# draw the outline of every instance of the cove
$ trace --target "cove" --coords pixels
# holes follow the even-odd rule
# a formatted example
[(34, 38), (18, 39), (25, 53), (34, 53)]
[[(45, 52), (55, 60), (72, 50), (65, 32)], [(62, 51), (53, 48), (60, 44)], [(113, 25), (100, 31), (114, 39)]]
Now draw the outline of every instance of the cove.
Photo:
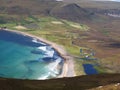
[(57, 77), (61, 72), (63, 63), (63, 58), (59, 55), (57, 51), (49, 45), (35, 38), (18, 33), (2, 30), (0, 30), (0, 77), (9, 78), (26, 79), (40, 79), (40, 80), (44, 79), (48, 79)]

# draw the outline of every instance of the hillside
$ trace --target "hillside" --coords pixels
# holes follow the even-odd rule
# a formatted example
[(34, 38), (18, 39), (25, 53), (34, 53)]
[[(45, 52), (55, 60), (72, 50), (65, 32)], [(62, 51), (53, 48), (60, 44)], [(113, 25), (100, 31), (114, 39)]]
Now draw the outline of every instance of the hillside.
[(91, 18), (96, 16), (93, 12), (89, 12), (89, 11), (81, 7), (76, 4), (72, 3), (74, 4), (64, 4), (64, 2), (58, 2), (54, 0), (24, 0), (26, 1), (22, 0), (19, 1), (15, 0), (1, 0), (0, 3), (0, 13), (3, 14), (20, 15), (18, 14), (25, 15), (34, 15), (49, 16), (53, 16), (53, 17), (65, 19), (79, 22), (82, 21), (86, 20), (90, 20)]
[(18, 0), (20, 1), (16, 0), (0, 0), (0, 13), (15, 14), (35, 14), (33, 15), (38, 14), (48, 15), (50, 10), (58, 4), (59, 3), (53, 0)]
[[(51, 15), (56, 17), (65, 19), (79, 22), (81, 21), (88, 20), (92, 20), (94, 18), (98, 18), (101, 16), (97, 15), (98, 14), (105, 13), (113, 12), (114, 9), (114, 12), (119, 13), (119, 3), (113, 2), (106, 2), (92, 1), (84, 0), (86, 1), (80, 0), (64, 0), (63, 2), (59, 2), (55, 0), (25, 0), (18, 0), (20, 1), (14, 0), (1, 0), (0, 3), (0, 13), (3, 14), (20, 15), (18, 14), (25, 15), (47, 15), (47, 16)], [(103, 19), (104, 18), (99, 18), (101, 19)], [(98, 13), (96, 14), (94, 13)]]
[[(103, 88), (99, 89), (101, 88), (98, 86), (102, 86), (110, 84), (116, 84), (120, 82), (120, 74), (105, 74), (103, 75), (96, 75), (86, 76), (82, 76), (71, 78), (65, 78), (57, 79), (45, 80), (41, 81), (33, 80), (25, 80), (9, 79), (0, 79), (0, 89), (3, 90), (86, 90), (88, 89), (98, 87), (95, 89), (91, 89), (94, 90), (108, 90)], [(119, 84), (118, 86), (112, 87), (111, 90), (118, 90), (120, 89), (119, 86), (120, 88)], [(118, 88), (119, 89), (114, 89), (114, 88)]]
[(95, 13), (109, 16), (116, 17), (120, 17), (119, 13), (120, 15), (120, 2), (108, 1), (100, 1), (86, 0), (63, 0), (64, 3), (68, 4), (75, 3), (85, 9), (90, 12), (90, 11)]
[(84, 20), (88, 21), (89, 20), (96, 15), (93, 14), (95, 13), (90, 12), (87, 10), (81, 7), (76, 4), (73, 3), (71, 4), (62, 5), (61, 7), (52, 9), (51, 14), (56, 17), (58, 17), (63, 19), (72, 20), (70, 21), (75, 21), (79, 22)]
[(85, 8), (92, 8), (105, 9), (118, 9), (116, 8), (120, 9), (120, 2), (104, 1), (102, 2), (103, 1), (99, 1), (87, 0), (64, 0), (65, 3), (76, 3)]

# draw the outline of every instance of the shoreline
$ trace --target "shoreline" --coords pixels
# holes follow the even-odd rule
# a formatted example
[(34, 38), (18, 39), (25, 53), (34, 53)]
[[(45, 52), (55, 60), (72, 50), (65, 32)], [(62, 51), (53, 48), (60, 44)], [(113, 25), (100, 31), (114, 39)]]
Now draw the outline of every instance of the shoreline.
[(59, 78), (68, 77), (72, 77), (76, 76), (75, 73), (74, 68), (74, 64), (73, 57), (69, 55), (66, 51), (63, 46), (59, 45), (56, 44), (56, 43), (49, 41), (45, 39), (31, 34), (24, 32), (15, 30), (5, 29), (3, 30), (13, 32), (24, 35), (25, 36), (27, 36), (38, 39), (39, 40), (44, 43), (49, 45), (57, 51), (59, 55), (63, 58), (64, 62), (62, 69), (62, 73), (55, 78)]

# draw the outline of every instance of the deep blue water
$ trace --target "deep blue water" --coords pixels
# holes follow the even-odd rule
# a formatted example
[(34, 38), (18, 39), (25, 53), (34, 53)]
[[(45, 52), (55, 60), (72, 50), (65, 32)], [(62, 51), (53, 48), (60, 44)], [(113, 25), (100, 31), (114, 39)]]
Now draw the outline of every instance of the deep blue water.
[(53, 78), (60, 74), (60, 69), (61, 71), (62, 67), (63, 60), (55, 50), (50, 46), (42, 42), (35, 38), (30, 37), (22, 35), (22, 34), (15, 33), (2, 30), (0, 32), (0, 77), (12, 78), (27, 79), (42, 79)]
[(98, 74), (97, 70), (96, 70), (92, 64), (83, 64), (84, 70), (87, 75)]

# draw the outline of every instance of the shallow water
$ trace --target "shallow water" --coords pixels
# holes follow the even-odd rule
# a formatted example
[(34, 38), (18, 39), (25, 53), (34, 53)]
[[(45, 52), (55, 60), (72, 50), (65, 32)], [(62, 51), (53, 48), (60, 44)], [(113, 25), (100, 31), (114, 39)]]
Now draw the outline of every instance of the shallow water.
[(87, 75), (98, 74), (97, 70), (96, 70), (92, 64), (83, 64), (84, 70)]
[(29, 79), (44, 79), (53, 78), (60, 74), (60, 69), (61, 71), (62, 67), (63, 60), (55, 50), (50, 46), (34, 38), (30, 37), (15, 33), (6, 31), (0, 31), (0, 77), (12, 78)]

